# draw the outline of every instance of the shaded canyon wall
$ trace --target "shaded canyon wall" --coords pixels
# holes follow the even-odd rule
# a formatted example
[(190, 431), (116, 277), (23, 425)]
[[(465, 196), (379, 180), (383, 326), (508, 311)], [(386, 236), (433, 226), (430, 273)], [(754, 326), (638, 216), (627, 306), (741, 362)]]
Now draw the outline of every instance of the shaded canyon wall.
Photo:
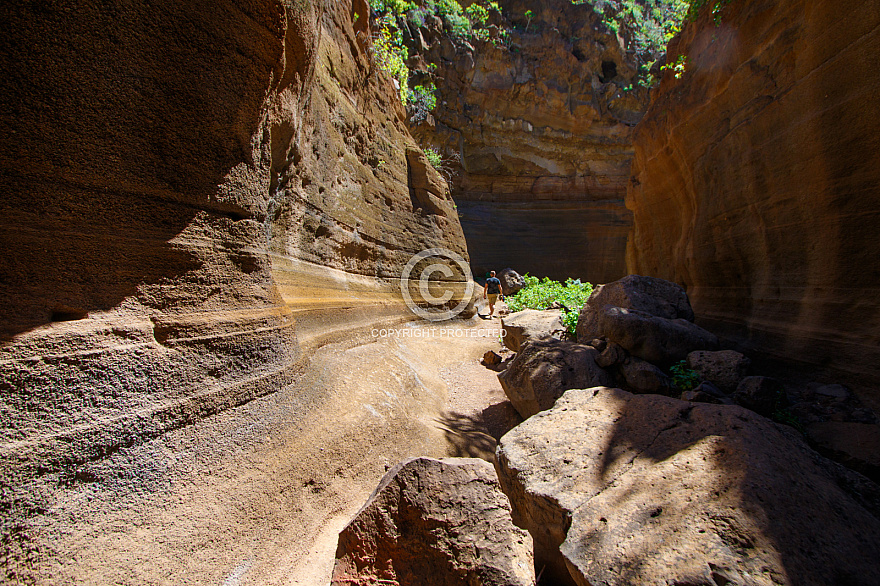
[(467, 255), (463, 235), (445, 185), (407, 133), (403, 108), (389, 78), (370, 64), (366, 44), (369, 34), (366, 2), (225, 1), (131, 3), (99, 7), (58, 2), (5, 4), (0, 10), (3, 32), (2, 123), (0, 225), (0, 336), (0, 388), (2, 392), (0, 460), (5, 482), (69, 468), (292, 383), (307, 353), (332, 329), (412, 318), (401, 300), (398, 281), (402, 267), (415, 252), (437, 245)]
[[(423, 145), (438, 147), (453, 178), (453, 193), (465, 233), (475, 275), (510, 266), (522, 273), (556, 278), (577, 277), (597, 283), (615, 280), (625, 275), (625, 247), (632, 216), (623, 203), (632, 155), (631, 132), (647, 104), (647, 90), (632, 86), (637, 72), (633, 55), (623, 50), (623, 40), (607, 30), (589, 5), (574, 5), (568, 0), (545, 2), (509, 0), (500, 2), (504, 17), (494, 14), (494, 26), (511, 31), (509, 40), (461, 42), (428, 23), (417, 30), (411, 67), (415, 75), (434, 76), (439, 91), (437, 107), (426, 122), (413, 126), (412, 132)], [(523, 15), (530, 10), (535, 15), (529, 20)]]
[(629, 272), (662, 277), (685, 285), (701, 324), (743, 348), (824, 372), (858, 387), (876, 410), (880, 405), (880, 272), (877, 226), (880, 215), (880, 70), (876, 65), (880, 47), (880, 12), (875, 2), (790, 1), (733, 2), (722, 7), (718, 26), (707, 11), (669, 46), (669, 56), (687, 55), (687, 70), (678, 80), (668, 71), (635, 135), (635, 159), (626, 201), (635, 218), (627, 253)]

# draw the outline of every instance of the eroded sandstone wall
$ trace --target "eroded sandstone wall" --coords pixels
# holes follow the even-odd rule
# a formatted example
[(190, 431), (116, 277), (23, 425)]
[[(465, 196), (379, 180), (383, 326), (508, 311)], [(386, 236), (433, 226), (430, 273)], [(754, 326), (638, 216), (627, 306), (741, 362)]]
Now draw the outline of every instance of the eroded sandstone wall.
[(679, 80), (668, 72), (635, 136), (635, 159), (626, 201), (635, 218), (627, 253), (628, 271), (676, 281), (686, 286), (700, 323), (743, 347), (810, 367), (819, 367), (862, 388), (864, 398), (880, 407), (880, 320), (877, 225), (880, 214), (880, 76), (876, 57), (880, 52), (880, 13), (875, 2), (789, 1), (732, 2), (721, 9), (718, 26), (707, 11), (669, 47), (670, 59), (687, 55), (687, 69)]
[[(647, 104), (647, 91), (635, 85), (637, 71), (634, 57), (624, 49), (624, 41), (608, 30), (589, 4), (573, 5), (569, 0), (537, 1), (501, 0), (503, 18), (492, 12), (494, 26), (498, 27), (494, 41), (466, 43), (441, 33), (430, 23), (416, 30), (412, 71), (436, 79), (439, 103), (427, 121), (412, 128), (419, 142), (438, 147), (453, 178), (453, 193), (466, 235), (475, 275), (509, 266), (522, 273), (558, 278), (577, 277), (599, 283), (613, 281), (625, 275), (625, 245), (632, 218), (623, 201), (632, 157), (631, 132)], [(496, 35), (499, 30), (510, 31), (508, 40)]]
[(400, 269), (415, 252), (437, 245), (467, 255), (462, 232), (443, 181), (425, 162), (406, 129), (404, 110), (388, 77), (373, 67), (368, 57), (367, 5), (363, 0), (286, 2), (267, 0), (182, 1), (99, 5), (58, 1), (4, 4), (0, 11), (3, 24), (0, 170), (0, 247), (0, 391), (2, 395), (0, 461), (5, 481), (66, 469), (290, 384), (308, 350), (334, 329), (409, 317), (399, 292)]

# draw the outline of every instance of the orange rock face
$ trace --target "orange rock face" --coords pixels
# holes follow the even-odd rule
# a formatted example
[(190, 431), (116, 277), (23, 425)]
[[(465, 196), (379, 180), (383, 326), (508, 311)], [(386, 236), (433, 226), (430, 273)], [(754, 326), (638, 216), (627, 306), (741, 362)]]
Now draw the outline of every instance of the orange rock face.
[(788, 1), (771, 3), (733, 2), (723, 7), (717, 26), (709, 13), (687, 27), (669, 49), (670, 60), (686, 54), (688, 67), (679, 80), (668, 71), (645, 117), (636, 130), (633, 171), (625, 202), (634, 213), (634, 225), (628, 245), (627, 262), (629, 272), (660, 277), (685, 284), (700, 324), (750, 350), (822, 369), (859, 387), (875, 409), (880, 405), (876, 384), (880, 381), (880, 315), (877, 230), (880, 207), (880, 71), (875, 60), (880, 51), (880, 14), (872, 2)]
[[(421, 35), (411, 67), (417, 72), (436, 65), (437, 106), (426, 122), (412, 129), (420, 142), (437, 147), (447, 158), (453, 177), (453, 191), (476, 275), (512, 266), (517, 272), (560, 279), (576, 277), (598, 283), (610, 282), (625, 275), (625, 245), (632, 218), (623, 202), (632, 155), (631, 134), (647, 103), (647, 91), (636, 86), (636, 66), (619, 38), (609, 32), (589, 4), (573, 5), (569, 0), (537, 1), (503, 0), (504, 20), (496, 16), (497, 24), (510, 31), (510, 41), (455, 43), (431, 26), (420, 27), (415, 34)], [(529, 20), (522, 16), (528, 10), (535, 15)]]
[(388, 76), (373, 68), (367, 55), (366, 2), (283, 3), (260, 0), (252, 2), (134, 4), (110, 8), (42, 9), (30, 4), (4, 5), (0, 12), (4, 28), (0, 173), (0, 307), (0, 388), (3, 395), (1, 461), (5, 482), (89, 460), (286, 386), (315, 333), (358, 318), (408, 315), (396, 282), (412, 254), (439, 245), (466, 256), (464, 238), (444, 183), (434, 171), (405, 152), (416, 145), (405, 128), (403, 108)]

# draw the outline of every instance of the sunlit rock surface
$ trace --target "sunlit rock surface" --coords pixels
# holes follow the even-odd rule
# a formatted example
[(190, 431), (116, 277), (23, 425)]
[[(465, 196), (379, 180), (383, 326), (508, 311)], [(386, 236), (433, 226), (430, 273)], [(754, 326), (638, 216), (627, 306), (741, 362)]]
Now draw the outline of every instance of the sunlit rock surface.
[(619, 389), (601, 388), (567, 391), (551, 409), (533, 416), (503, 436), (497, 451), (498, 478), (512, 505), (514, 523), (529, 530), (534, 538), (536, 567), (545, 567), (544, 578), (555, 584), (593, 585), (676, 584), (737, 584), (774, 585), (877, 584), (880, 574), (876, 561), (880, 551), (877, 486), (861, 476), (816, 454), (792, 428), (778, 425), (742, 407), (691, 403), (658, 395), (633, 395)]

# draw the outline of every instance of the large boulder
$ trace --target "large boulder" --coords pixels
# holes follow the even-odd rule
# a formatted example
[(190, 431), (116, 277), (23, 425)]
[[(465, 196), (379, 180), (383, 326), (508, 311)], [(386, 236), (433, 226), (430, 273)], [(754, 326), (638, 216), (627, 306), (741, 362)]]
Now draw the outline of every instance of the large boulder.
[(862, 476), (818, 455), (793, 431), (737, 406), (696, 404), (658, 395), (634, 395), (618, 389), (569, 390), (552, 408), (525, 421), (501, 438), (497, 452), (498, 479), (512, 503), (514, 523), (529, 530), (535, 540), (536, 567), (546, 566), (545, 575), (554, 584), (596, 585), (669, 584), (715, 585), (720, 584), (779, 585), (880, 584), (880, 508), (880, 488)]
[(504, 345), (517, 353), (524, 342), (551, 339), (561, 339), (566, 330), (562, 320), (562, 310), (541, 310), (526, 309), (502, 318), (502, 338)]
[(583, 388), (612, 384), (612, 377), (595, 362), (599, 353), (592, 347), (565, 341), (547, 340), (526, 343), (506, 370), (497, 376), (508, 398), (523, 418), (527, 418), (541, 411), (552, 407), (556, 400), (568, 389)]
[(349, 586), (353, 584), (443, 585), (448, 586), (532, 586), (535, 580), (532, 552), (532, 541), (527, 532), (514, 526), (511, 519), (509, 501), (500, 489), (492, 465), (480, 459), (447, 459), (415, 458), (403, 462), (388, 471), (368, 501), (349, 525), (340, 533), (332, 582), (333, 586)]
[(498, 277), (501, 282), (502, 291), (504, 295), (514, 295), (525, 287), (525, 279), (512, 268), (504, 268), (498, 275)]
[[(605, 345), (603, 349), (596, 348), (601, 352), (597, 358), (597, 364), (603, 368), (608, 368), (623, 363), (628, 357), (626, 352), (619, 344), (602, 342)], [(593, 347), (596, 347), (596, 343), (592, 343)]]
[(694, 314), (686, 293), (680, 285), (662, 279), (637, 275), (628, 275), (620, 280), (597, 287), (580, 311), (576, 332), (578, 341), (584, 343), (601, 335), (598, 330), (599, 312), (607, 306), (642, 311), (654, 316), (670, 319), (694, 320)]
[(684, 319), (669, 319), (652, 315), (646, 312), (611, 306), (607, 306), (598, 312), (598, 328), (602, 336), (620, 345), (632, 355), (659, 365), (667, 365), (685, 359), (690, 352), (697, 350), (714, 350), (718, 345), (718, 340), (715, 335)]
[(713, 351), (697, 351), (689, 353), (687, 357), (687, 367), (697, 372), (702, 379), (712, 382), (720, 389), (726, 393), (733, 393), (742, 379), (746, 377), (751, 361), (741, 353), (731, 350)]
[(670, 378), (660, 369), (656, 366), (648, 362), (633, 356), (626, 359), (620, 366), (620, 371), (629, 389), (637, 393), (657, 393), (664, 394), (668, 392), (670, 388)]

